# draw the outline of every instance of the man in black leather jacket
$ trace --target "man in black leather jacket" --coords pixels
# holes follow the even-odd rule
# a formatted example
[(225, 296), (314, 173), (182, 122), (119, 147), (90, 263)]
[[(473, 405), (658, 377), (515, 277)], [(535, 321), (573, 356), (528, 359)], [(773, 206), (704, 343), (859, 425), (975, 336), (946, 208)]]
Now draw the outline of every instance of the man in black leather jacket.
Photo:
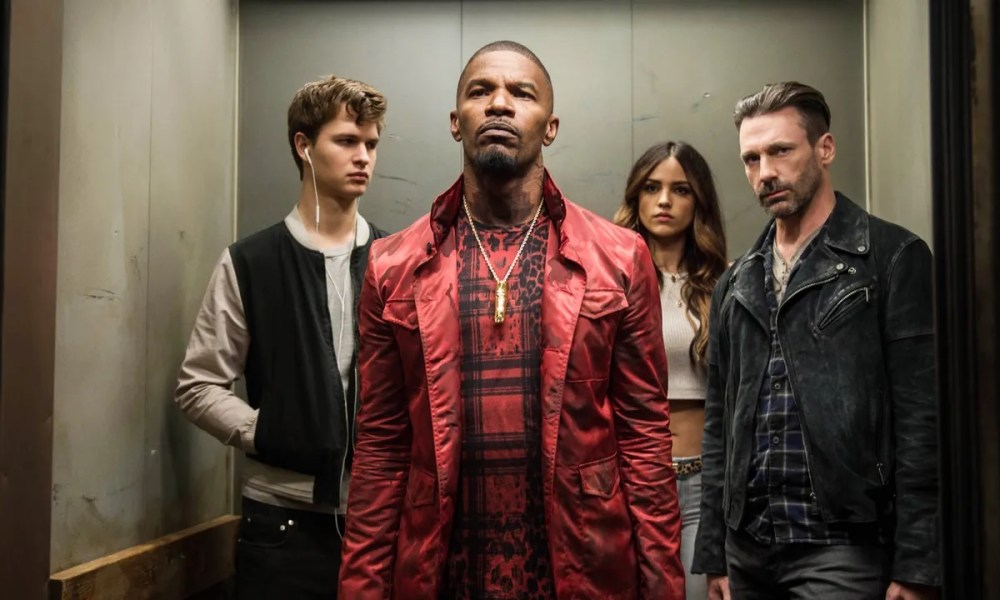
[(710, 325), (709, 374), (703, 454), (703, 498), (693, 571), (709, 574), (709, 598), (774, 598), (788, 597), (900, 599), (937, 597), (940, 583), (938, 485), (931, 262), (929, 246), (907, 230), (872, 216), (833, 189), (829, 169), (837, 151), (829, 129), (830, 111), (821, 93), (809, 86), (788, 82), (770, 85), (737, 103), (735, 117), (746, 174), (764, 209), (774, 217), (753, 247), (722, 276), (713, 296)]

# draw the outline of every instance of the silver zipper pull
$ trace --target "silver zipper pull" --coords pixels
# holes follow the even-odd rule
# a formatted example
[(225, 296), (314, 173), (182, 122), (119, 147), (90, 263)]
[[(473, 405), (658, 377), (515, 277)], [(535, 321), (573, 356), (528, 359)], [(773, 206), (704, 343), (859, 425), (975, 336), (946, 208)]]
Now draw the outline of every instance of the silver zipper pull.
[(869, 303), (869, 288), (866, 287), (865, 290), (866, 299), (866, 303)]

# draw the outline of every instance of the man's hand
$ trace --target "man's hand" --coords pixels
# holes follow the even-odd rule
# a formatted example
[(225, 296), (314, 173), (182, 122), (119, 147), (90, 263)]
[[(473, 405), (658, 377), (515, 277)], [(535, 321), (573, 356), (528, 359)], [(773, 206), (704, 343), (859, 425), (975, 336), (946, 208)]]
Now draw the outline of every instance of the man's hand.
[[(904, 583), (893, 581), (890, 585), (886, 593), (885, 600), (938, 600), (940, 597), (940, 588), (936, 587), (909, 583)], [(709, 598), (712, 598), (710, 587), (709, 594)]]
[(723, 575), (713, 575), (709, 574), (707, 577), (707, 600), (730, 600), (730, 595), (728, 577)]

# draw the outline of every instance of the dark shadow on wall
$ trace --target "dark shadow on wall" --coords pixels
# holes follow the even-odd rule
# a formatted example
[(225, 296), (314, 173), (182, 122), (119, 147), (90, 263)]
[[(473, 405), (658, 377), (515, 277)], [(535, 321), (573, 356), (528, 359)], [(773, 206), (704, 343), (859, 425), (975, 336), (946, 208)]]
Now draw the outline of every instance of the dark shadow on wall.
[[(10, 0), (3, 0), (0, 4), (0, 42), (3, 50), (0, 54), (0, 315), (2, 315), (3, 303), (3, 261), (2, 250), (4, 246), (4, 228), (6, 177), (6, 161), (9, 71), (10, 39)], [(0, 335), (2, 335), (2, 319), (0, 319)], [(0, 348), (0, 363), (2, 363), (2, 348)]]
[(1000, 64), (997, 36), (1000, 9), (994, 0), (967, 0), (956, 2), (930, 1), (932, 101), (932, 149), (938, 385), (940, 395), (942, 555), (946, 599), (1000, 598), (995, 568), (1000, 562), (1000, 469), (996, 468), (1000, 459), (1000, 319), (996, 305), (1000, 291), (1000, 213), (996, 175), (1000, 169), (1000, 128), (996, 117)]

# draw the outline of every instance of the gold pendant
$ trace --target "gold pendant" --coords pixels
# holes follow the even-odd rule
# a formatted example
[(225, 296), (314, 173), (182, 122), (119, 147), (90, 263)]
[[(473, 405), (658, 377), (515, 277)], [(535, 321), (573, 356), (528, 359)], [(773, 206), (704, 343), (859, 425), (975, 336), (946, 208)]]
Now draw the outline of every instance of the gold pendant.
[(505, 319), (505, 313), (507, 298), (507, 285), (506, 281), (498, 281), (496, 286), (495, 295), (495, 306), (494, 321), (497, 325), (503, 323)]

